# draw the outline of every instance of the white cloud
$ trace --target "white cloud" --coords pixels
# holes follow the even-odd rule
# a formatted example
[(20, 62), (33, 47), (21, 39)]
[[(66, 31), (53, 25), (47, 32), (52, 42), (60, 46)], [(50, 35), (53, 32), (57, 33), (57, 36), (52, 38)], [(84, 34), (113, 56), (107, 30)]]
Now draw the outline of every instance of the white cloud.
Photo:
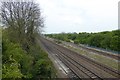
[(39, 3), (45, 17), (46, 31), (47, 33), (54, 32), (63, 32), (61, 31), (73, 32), (73, 30), (76, 31), (80, 32), (81, 31), (89, 31), (87, 32), (97, 31), (110, 30), (117, 29), (118, 19), (117, 20), (118, 12), (118, 1), (120, 0), (38, 0), (35, 2)]

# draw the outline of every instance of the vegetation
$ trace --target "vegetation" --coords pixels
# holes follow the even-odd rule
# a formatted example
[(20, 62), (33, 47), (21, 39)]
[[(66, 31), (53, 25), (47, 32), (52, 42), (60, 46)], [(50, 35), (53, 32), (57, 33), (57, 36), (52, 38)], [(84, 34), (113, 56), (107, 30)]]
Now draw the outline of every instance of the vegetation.
[(53, 34), (46, 34), (46, 36), (60, 40), (66, 41), (71, 42), (69, 41), (74, 41), (74, 43), (79, 44), (85, 44), (86, 45), (98, 47), (110, 50), (119, 51), (120, 51), (120, 47), (119, 49), (120, 45), (119, 46), (120, 42), (119, 39), (120, 41), (120, 35), (119, 37), (120, 33), (120, 30), (114, 30), (112, 31), (107, 31), (95, 33), (88, 33), (84, 32), (80, 33), (76, 34), (78, 33), (67, 33)]
[(4, 26), (2, 30), (2, 69), (2, 78), (4, 79), (8, 78), (12, 80), (18, 80), (18, 78), (22, 79), (26, 79), (37, 80), (41, 78), (41, 79), (50, 80), (53, 78), (55, 78), (55, 70), (52, 63), (49, 59), (47, 53), (46, 53), (41, 49), (37, 39), (39, 39), (39, 34), (43, 27), (44, 27), (43, 20), (42, 16), (40, 15), (41, 13), (38, 4), (37, 4), (33, 2), (24, 2), (20, 1), (22, 2), (2, 2), (1, 10), (2, 24)]

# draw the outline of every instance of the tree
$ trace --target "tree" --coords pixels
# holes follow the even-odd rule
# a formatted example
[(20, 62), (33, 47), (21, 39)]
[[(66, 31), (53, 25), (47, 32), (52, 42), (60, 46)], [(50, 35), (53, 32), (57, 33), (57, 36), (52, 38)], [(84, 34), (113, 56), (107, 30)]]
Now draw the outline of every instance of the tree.
[[(19, 78), (22, 79), (26, 78), (27, 79), (38, 78), (38, 80), (41, 76), (44, 77), (52, 77), (48, 75), (55, 74), (54, 69), (51, 62), (48, 57), (47, 53), (46, 53), (41, 49), (39, 44), (40, 44), (38, 35), (36, 35), (36, 33), (38, 34), (42, 29), (44, 27), (43, 20), (38, 4), (37, 4), (33, 2), (24, 2), (20, 1), (22, 2), (2, 2), (1, 11), (0, 13), (2, 18), (2, 23), (6, 28), (5, 27), (2, 31), (3, 36), (2, 41), (2, 73), (3, 71), (2, 76), (3, 78), (8, 79), (15, 80)], [(43, 59), (47, 61), (42, 67), (41, 65), (39, 66), (40, 63), (38, 61), (40, 61)], [(40, 72), (43, 72), (38, 70), (45, 70), (45, 74), (43, 74)], [(40, 76), (38, 75), (40, 74), (35, 74), (33, 73), (41, 73)], [(41, 64), (42, 64), (45, 62), (43, 61)], [(35, 39), (35, 38), (37, 38), (36, 42)], [(35, 66), (38, 65), (38, 67)], [(35, 80), (37, 79), (32, 79)], [(54, 78), (54, 75), (53, 76)]]
[(12, 2), (2, 2), (1, 10), (2, 24), (8, 28), (10, 32), (10, 36), (13, 40), (13, 38), (17, 39), (20, 43), (22, 43), (24, 39), (22, 38), (25, 38), (29, 40), (33, 40), (34, 34), (35, 33), (39, 33), (42, 29), (44, 26), (43, 21), (44, 23), (42, 16), (41, 17), (41, 12), (38, 4), (37, 4), (33, 2), (24, 2), (22, 1), (18, 2), (14, 2), (10, 1)]
[(88, 42), (89, 40), (88, 44), (89, 42), (89, 45), (99, 47), (101, 47), (101, 43), (100, 45), (101, 42), (104, 38), (104, 36), (100, 34), (96, 34), (92, 35), (89, 39)]
[(120, 45), (119, 46), (120, 42), (120, 40), (119, 42), (120, 38), (119, 36), (113, 36), (110, 42), (110, 47), (111, 49), (116, 51), (120, 51), (120, 47), (119, 49)]
[(102, 48), (109, 49), (110, 49), (110, 42), (112, 37), (107, 35), (108, 36), (105, 36), (103, 40), (102, 40), (100, 44)]

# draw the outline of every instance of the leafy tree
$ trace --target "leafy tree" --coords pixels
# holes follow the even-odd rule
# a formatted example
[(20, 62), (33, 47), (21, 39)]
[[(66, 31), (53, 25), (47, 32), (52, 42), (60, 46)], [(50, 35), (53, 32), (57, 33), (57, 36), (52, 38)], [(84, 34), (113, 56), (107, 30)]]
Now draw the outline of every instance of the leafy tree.
[(26, 50), (26, 47), (28, 47), (29, 44), (26, 44), (26, 41), (30, 41), (34, 42), (35, 39), (34, 38), (35, 35), (33, 35), (37, 32), (38, 34), (42, 29), (44, 26), (43, 22), (43, 18), (42, 18), (40, 9), (38, 4), (37, 4), (33, 2), (24, 2), (20, 1), (18, 2), (14, 2), (10, 1), (12, 2), (2, 2), (1, 11), (2, 22), (4, 25), (5, 26), (6, 26), (9, 31), (9, 36), (12, 41), (19, 41), (17, 42), (22, 43), (23, 47), (26, 45), (27, 45), (25, 48)]
[(109, 49), (110, 49), (110, 42), (112, 37), (111, 37), (107, 35), (103, 37), (105, 38), (102, 40), (100, 44), (102, 48)]
[(120, 47), (119, 49), (120, 45), (119, 47), (120, 41), (119, 42), (120, 38), (120, 37), (116, 36), (112, 37), (112, 38), (110, 42), (110, 48), (117, 51), (120, 51)]
[[(14, 59), (16, 58), (13, 56), (16, 56), (13, 54), (17, 52), (13, 49), (21, 49), (18, 47), (16, 47), (15, 48), (16, 44), (11, 43), (7, 40), (5, 41), (4, 39), (3, 44), (3, 52), (2, 63), (3, 61), (2, 70), (2, 74), (3, 78), (11, 78), (16, 79), (14, 78), (19, 78), (23, 77), (23, 76), (19, 68), (20, 67), (20, 63), (19, 65), (18, 60), (19, 60), (20, 62), (20, 58), (21, 56), (18, 57), (18, 56), (17, 57), (18, 59)], [(19, 54), (15, 54), (18, 55), (20, 55), (20, 52)]]
[(102, 46), (100, 44), (103, 39), (103, 36), (99, 34), (94, 34), (96, 35), (91, 36), (89, 40), (89, 44), (93, 46), (100, 47)]
[[(39, 35), (40, 32), (44, 26), (43, 21), (39, 7), (39, 5), (33, 2), (19, 2), (15, 1), (17, 2), (2, 2), (1, 10), (2, 24), (6, 27), (3, 29), (3, 33), (2, 52), (2, 64), (3, 62), (2, 69), (3, 73), (2, 74), (3, 78), (7, 78), (13, 80), (20, 78), (20, 79), (24, 78), (26, 79), (36, 78), (38, 79), (43, 76), (43, 77), (47, 77), (50, 78), (49, 75), (54, 74), (53, 77), (55, 77), (54, 70), (54, 69), (51, 62), (48, 58), (48, 56), (40, 47), (37, 40), (40, 36)], [(44, 66), (40, 66), (36, 67), (36, 65), (40, 65), (39, 61), (43, 61), (41, 60), (48, 60), (48, 61)], [(42, 74), (42, 69), (46, 71), (45, 74)], [(35, 74), (38, 70), (40, 74), (41, 72), (40, 76), (37, 74)], [(40, 69), (41, 67), (41, 71), (39, 71), (39, 67)], [(44, 61), (41, 63), (44, 64)]]

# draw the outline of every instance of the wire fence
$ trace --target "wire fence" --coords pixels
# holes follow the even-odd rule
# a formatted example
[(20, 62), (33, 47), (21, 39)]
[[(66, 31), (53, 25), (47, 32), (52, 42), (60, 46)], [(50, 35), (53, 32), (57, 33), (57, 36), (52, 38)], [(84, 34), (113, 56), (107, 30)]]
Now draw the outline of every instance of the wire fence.
[(100, 48), (101, 47), (92, 46), (84, 44), (80, 44), (80, 45), (90, 48), (95, 48), (95, 49), (103, 51), (112, 53), (116, 54), (120, 54), (120, 51), (116, 51), (108, 49)]

